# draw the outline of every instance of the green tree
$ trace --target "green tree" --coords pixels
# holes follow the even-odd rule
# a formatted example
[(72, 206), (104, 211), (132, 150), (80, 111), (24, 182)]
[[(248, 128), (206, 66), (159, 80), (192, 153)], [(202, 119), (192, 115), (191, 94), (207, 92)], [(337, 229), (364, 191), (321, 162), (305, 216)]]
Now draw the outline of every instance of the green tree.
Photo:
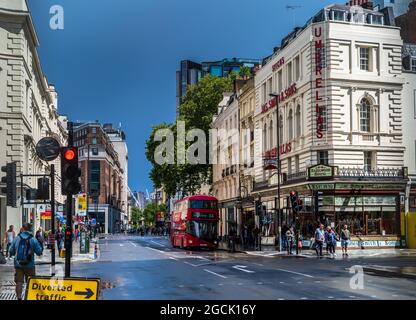
[[(202, 185), (206, 183), (211, 183), (212, 179), (211, 165), (209, 163), (209, 145), (207, 142), (206, 157), (206, 164), (190, 164), (187, 162), (184, 164), (177, 164), (177, 144), (174, 145), (174, 164), (159, 164), (154, 160), (156, 149), (162, 142), (154, 141), (154, 137), (157, 130), (164, 129), (170, 129), (176, 138), (177, 129), (176, 124), (162, 123), (153, 127), (149, 138), (146, 143), (146, 157), (152, 164), (152, 168), (149, 175), (156, 187), (163, 187), (168, 196), (172, 196), (179, 190), (185, 195), (193, 194), (199, 191)], [(209, 136), (208, 132), (211, 127), (213, 116), (216, 114), (218, 105), (223, 97), (223, 93), (231, 91), (233, 87), (233, 80), (231, 77), (225, 78), (215, 77), (208, 75), (201, 79), (197, 84), (189, 86), (180, 106), (178, 120), (185, 122), (186, 130), (195, 129), (200, 129), (204, 131), (207, 141)], [(186, 151), (193, 142), (188, 141), (185, 144)]]
[(142, 218), (144, 217), (143, 213), (140, 209), (136, 207), (132, 207), (131, 210), (131, 217), (132, 223), (134, 227), (135, 228), (136, 228), (141, 225)]
[(155, 221), (157, 212), (162, 212), (166, 213), (167, 211), (165, 204), (159, 205), (152, 202), (147, 205), (143, 211), (143, 215), (146, 228), (147, 227), (153, 226)]
[(249, 79), (252, 75), (250, 67), (246, 66), (242, 66), (240, 69), (239, 74), (240, 77), (245, 80)]

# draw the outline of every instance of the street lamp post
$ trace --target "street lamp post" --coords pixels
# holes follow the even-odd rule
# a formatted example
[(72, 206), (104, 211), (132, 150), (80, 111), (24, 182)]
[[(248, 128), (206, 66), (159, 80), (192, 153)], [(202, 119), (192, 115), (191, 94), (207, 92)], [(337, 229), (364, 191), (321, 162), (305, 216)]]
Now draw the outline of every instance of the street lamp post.
[(277, 174), (278, 178), (277, 189), (277, 195), (278, 199), (277, 203), (278, 219), (278, 223), (279, 245), (279, 251), (283, 251), (282, 250), (281, 219), (280, 193), (281, 192), (280, 187), (281, 170), (280, 151), (280, 125), (278, 107), (278, 94), (269, 94), (269, 96), (274, 97), (276, 100), (276, 119), (277, 127), (276, 125), (277, 131)]

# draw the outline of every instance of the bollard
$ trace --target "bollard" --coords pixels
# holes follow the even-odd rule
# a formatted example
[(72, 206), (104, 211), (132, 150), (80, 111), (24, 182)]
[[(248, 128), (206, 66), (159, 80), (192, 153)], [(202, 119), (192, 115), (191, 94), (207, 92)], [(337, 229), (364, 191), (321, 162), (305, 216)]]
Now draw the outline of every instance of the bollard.
[(98, 251), (98, 247), (96, 242), (95, 244), (94, 250), (94, 254), (93, 258), (94, 256), (94, 260), (97, 259)]

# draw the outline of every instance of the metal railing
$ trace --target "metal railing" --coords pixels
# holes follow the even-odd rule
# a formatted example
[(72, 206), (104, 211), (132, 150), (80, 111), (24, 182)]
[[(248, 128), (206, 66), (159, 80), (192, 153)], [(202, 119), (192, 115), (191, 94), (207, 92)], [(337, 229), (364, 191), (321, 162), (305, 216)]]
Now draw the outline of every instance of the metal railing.
[(407, 176), (407, 172), (406, 168), (383, 168), (371, 169), (361, 168), (339, 167), (337, 176), (340, 177), (354, 177), (354, 178), (358, 177), (381, 178), (403, 178)]

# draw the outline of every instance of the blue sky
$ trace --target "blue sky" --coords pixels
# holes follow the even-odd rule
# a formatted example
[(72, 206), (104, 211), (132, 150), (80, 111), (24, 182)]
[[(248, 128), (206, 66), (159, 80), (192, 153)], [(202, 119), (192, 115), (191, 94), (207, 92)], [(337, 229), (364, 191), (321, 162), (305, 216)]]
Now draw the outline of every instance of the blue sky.
[[(148, 177), (150, 166), (145, 157), (145, 141), (150, 133), (152, 125), (165, 121), (174, 122), (176, 93), (175, 79), (180, 60), (191, 59), (198, 61), (237, 57), (248, 58), (262, 58), (270, 54), (274, 46), (278, 46), (281, 40), (293, 27), (293, 12), (286, 9), (286, 5), (296, 5), (296, 23), (302, 25), (321, 8), (335, 1), (320, 0), (103, 0), (28, 0), (40, 42), (39, 52), (43, 69), (50, 83), (55, 85), (59, 94), (59, 112), (69, 116), (70, 120), (110, 122), (116, 125), (121, 124), (126, 133), (129, 151), (129, 185), (134, 190), (152, 190), (152, 183)], [(65, 23), (64, 30), (52, 30), (49, 26), (50, 16), (49, 11), (52, 5), (61, 5), (64, 10)]]

